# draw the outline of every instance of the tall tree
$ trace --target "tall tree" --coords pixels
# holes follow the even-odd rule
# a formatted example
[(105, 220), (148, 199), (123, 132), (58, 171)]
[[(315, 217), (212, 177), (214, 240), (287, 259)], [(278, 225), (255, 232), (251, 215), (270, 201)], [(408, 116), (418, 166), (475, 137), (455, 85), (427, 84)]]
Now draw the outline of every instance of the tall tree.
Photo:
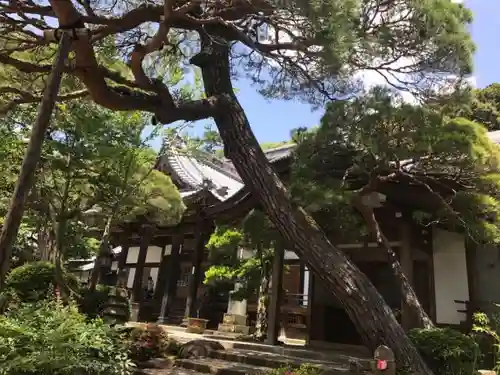
[[(245, 299), (257, 295), (257, 309), (255, 337), (259, 340), (263, 340), (267, 334), (267, 311), (269, 300), (269, 288), (272, 275), (272, 259), (274, 252), (274, 247), (279, 236), (264, 214), (257, 210), (252, 210), (242, 222), (239, 228), (223, 227), (218, 227), (211, 237), (207, 245), (210, 250), (210, 258), (213, 265), (206, 270), (204, 283), (210, 285), (220, 283), (233, 285), (238, 284), (238, 288), (232, 292), (231, 298), (237, 300)], [(251, 258), (238, 258), (238, 253), (241, 248), (254, 254)]]
[[(455, 230), (464, 231), (467, 236), (477, 241), (496, 242), (500, 240), (499, 224), (497, 220), (498, 195), (495, 188), (500, 149), (489, 140), (484, 126), (464, 119), (451, 119), (430, 108), (404, 103), (400, 95), (384, 88), (376, 88), (366, 96), (355, 100), (334, 102), (329, 105), (319, 128), (302, 134), (298, 142), (292, 180), (292, 195), (322, 222), (327, 222), (331, 231), (353, 232), (364, 226), (379, 244), (388, 251), (393, 273), (399, 282), (403, 298), (412, 311), (413, 321), (421, 327), (432, 326), (432, 322), (420, 305), (417, 297), (401, 268), (397, 256), (386, 237), (374, 212), (374, 206), (381, 207), (386, 203), (377, 199), (379, 193), (384, 193), (389, 205), (410, 207), (419, 220), (433, 220)], [(408, 196), (415, 186), (420, 187), (420, 199)], [(360, 210), (361, 216), (357, 217), (353, 209)], [(485, 186), (484, 181), (491, 181), (492, 186)], [(375, 205), (365, 203), (375, 200)]]
[[(36, 250), (40, 258), (54, 261), (60, 266), (61, 261), (73, 257), (87, 257), (100, 249), (103, 256), (109, 252), (111, 226), (123, 220), (132, 220), (147, 213), (151, 220), (160, 224), (174, 223), (180, 220), (184, 207), (178, 191), (168, 176), (153, 170), (157, 154), (147, 145), (149, 137), (143, 138), (145, 122), (141, 113), (109, 111), (88, 101), (82, 101), (59, 104), (55, 112), (53, 123), (46, 136), (36, 183), (31, 192), (28, 202), (28, 213), (24, 222), (32, 222), (37, 233)], [(15, 126), (16, 122), (22, 124), (29, 123), (35, 112), (26, 110), (16, 115), (12, 113), (8, 121), (20, 136), (27, 132), (21, 125)], [(11, 149), (10, 158), (15, 157), (15, 152)]]
[[(40, 29), (48, 27), (46, 15), (56, 17), (63, 28), (91, 26), (92, 35), (81, 37), (73, 43), (75, 67), (67, 70), (82, 82), (95, 102), (113, 110), (136, 110), (154, 113), (154, 120), (167, 125), (179, 120), (192, 121), (213, 117), (224, 144), (225, 157), (231, 159), (246, 185), (250, 188), (282, 236), (323, 280), (342, 303), (368, 345), (373, 348), (382, 342), (393, 347), (400, 361), (412, 366), (417, 373), (430, 374), (429, 370), (396, 321), (392, 313), (372, 284), (326, 237), (310, 217), (293, 203), (289, 194), (272, 169), (256, 140), (244, 111), (235, 95), (231, 80), (231, 66), (243, 66), (256, 81), (263, 84), (262, 93), (279, 98), (300, 98), (315, 104), (358, 92), (356, 82), (367, 71), (382, 74), (392, 85), (429, 94), (437, 93), (434, 85), (442, 79), (449, 81), (450, 76), (470, 73), (473, 47), (467, 29), (472, 17), (466, 8), (449, 0), (418, 1), (414, 0), (387, 1), (343, 0), (311, 3), (295, 2), (286, 3), (234, 1), (230, 4), (164, 1), (142, 2), (125, 0), (114, 2), (112, 12), (107, 1), (98, 1), (82, 7), (69, 0), (49, 0), (48, 6), (29, 1), (1, 3), (0, 13), (7, 22), (2, 23), (2, 38), (16, 37), (20, 44), (16, 52), (0, 51), (0, 62), (25, 73), (45, 74), (51, 69), (46, 64), (23, 60), (17, 53), (21, 47), (33, 52), (46, 48), (31, 26)], [(194, 34), (201, 43), (201, 50), (189, 61), (202, 69), (205, 95), (202, 99), (180, 100), (161, 77), (148, 76), (142, 66), (146, 56), (168, 56), (175, 52), (179, 36)], [(111, 41), (130, 59), (130, 77), (114, 72), (108, 61), (96, 58), (96, 51)], [(259, 25), (266, 25), (271, 32), (265, 43), (259, 36)], [(148, 22), (159, 23), (154, 36), (146, 39)], [(196, 45), (187, 38), (184, 45)], [(259, 77), (261, 73), (270, 74), (268, 78)], [(27, 22), (31, 28), (21, 29)]]
[(481, 123), (487, 127), (491, 131), (500, 130), (500, 83), (494, 83), (482, 89), (476, 89), (472, 91), (471, 100), (468, 106), (461, 111), (457, 111), (459, 115), (470, 119), (476, 122)]

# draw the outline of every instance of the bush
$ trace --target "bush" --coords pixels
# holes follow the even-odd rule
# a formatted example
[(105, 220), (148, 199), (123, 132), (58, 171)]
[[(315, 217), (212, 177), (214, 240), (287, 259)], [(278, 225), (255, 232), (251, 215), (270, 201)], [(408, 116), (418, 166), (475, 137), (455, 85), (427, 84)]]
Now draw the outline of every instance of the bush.
[(112, 306), (115, 312), (124, 313), (119, 316), (115, 314), (110, 322), (117, 323), (124, 323), (129, 320), (131, 311), (130, 301), (126, 289), (118, 288), (111, 286), (101, 285), (97, 285), (96, 290), (91, 291), (86, 288), (81, 292), (82, 298), (80, 302), (80, 310), (90, 318), (95, 318), (99, 317), (105, 319), (111, 318), (110, 316), (106, 316), (107, 308), (108, 307)]
[[(7, 276), (6, 281), (6, 288), (17, 295), (22, 302), (36, 301), (47, 298), (49, 293), (52, 289), (56, 282), (56, 270), (54, 264), (46, 261), (39, 261), (26, 263), (19, 267), (14, 268)], [(64, 272), (63, 277), (70, 287), (76, 288), (78, 283), (75, 276)]]
[(127, 375), (132, 373), (133, 365), (128, 356), (124, 340), (118, 332), (99, 320), (88, 321), (74, 306), (64, 306), (58, 302), (44, 300), (37, 303), (26, 304), (0, 317), (0, 375), (69, 375), (75, 374), (98, 375), (106, 374), (113, 375)]
[(308, 364), (304, 364), (298, 367), (283, 367), (269, 370), (264, 374), (268, 375), (321, 375), (323, 371), (317, 367)]
[(478, 312), (474, 314), (473, 319), (474, 322), (473, 329), (477, 336), (478, 341), (484, 351), (482, 352), (487, 354), (485, 364), (491, 368), (497, 373), (500, 371), (500, 313), (496, 311), (489, 317), (484, 313)]
[(450, 328), (434, 328), (430, 329), (414, 329), (409, 332), (409, 336), (412, 341), (435, 374), (444, 375), (473, 374), (480, 358), (480, 353), (479, 346), (473, 338), (458, 331)]
[(162, 357), (166, 355), (171, 344), (169, 342), (167, 333), (158, 325), (154, 324), (149, 324), (144, 327), (137, 327), (132, 330), (129, 341), (129, 348), (131, 359), (137, 362), (141, 362), (156, 358)]

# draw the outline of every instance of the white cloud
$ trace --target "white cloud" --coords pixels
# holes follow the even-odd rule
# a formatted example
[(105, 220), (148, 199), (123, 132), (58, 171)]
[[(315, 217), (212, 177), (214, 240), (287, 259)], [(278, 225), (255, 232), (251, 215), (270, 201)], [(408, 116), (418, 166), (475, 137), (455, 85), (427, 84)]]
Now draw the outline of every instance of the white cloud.
[[(386, 68), (384, 71), (368, 70), (361, 70), (354, 73), (353, 78), (362, 82), (367, 90), (375, 86), (385, 86), (398, 87), (406, 86), (401, 82), (415, 82), (423, 77), (412, 77), (411, 72), (414, 61), (413, 59), (403, 57), (389, 64), (385, 61), (368, 61), (368, 65), (379, 65), (379, 63), (385, 63)], [(292, 41), (292, 36), (300, 36), (300, 24), (304, 22), (304, 17), (293, 17), (292, 14), (282, 15), (282, 17), (285, 23), (284, 28), (292, 31), (288, 33), (283, 31), (276, 32), (272, 27), (267, 26), (265, 32), (259, 35), (259, 41), (263, 44), (288, 43)], [(433, 82), (431, 81), (432, 77), (428, 75), (425, 79), (427, 88), (438, 92), (445, 92), (451, 89), (458, 81), (458, 77), (450, 75), (446, 77), (440, 77)], [(277, 65), (281, 57), (297, 57), (296, 61), (300, 61), (304, 58), (295, 51), (287, 50), (281, 50), (276, 54), (276, 61), (269, 60), (269, 64)], [(417, 102), (417, 98), (412, 93), (407, 90), (400, 90), (403, 100), (410, 102)], [(310, 72), (314, 71), (315, 65), (313, 61), (309, 60), (306, 67), (302, 64), (304, 68)], [(466, 79), (466, 84), (476, 87), (476, 78), (472, 76)], [(373, 14), (374, 22), (381, 21), (381, 14)], [(400, 12), (392, 10), (392, 17), (397, 17)], [(402, 73), (387, 72), (389, 70), (400, 70)], [(463, 0), (451, 0), (456, 3), (463, 3)], [(310, 47), (317, 50), (322, 47)]]

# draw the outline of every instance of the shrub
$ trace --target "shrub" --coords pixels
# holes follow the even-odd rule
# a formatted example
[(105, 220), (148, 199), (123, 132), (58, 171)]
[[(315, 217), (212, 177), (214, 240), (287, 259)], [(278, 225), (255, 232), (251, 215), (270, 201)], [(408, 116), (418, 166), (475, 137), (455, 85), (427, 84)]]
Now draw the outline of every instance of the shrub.
[(170, 343), (169, 342), (167, 333), (158, 325), (154, 324), (149, 324), (144, 327), (135, 327), (130, 334), (129, 344), (129, 348), (131, 359), (137, 362), (141, 362), (156, 358), (162, 357), (166, 355), (168, 351)]
[(45, 300), (37, 303), (23, 304), (16, 310), (8, 311), (6, 315), (0, 317), (0, 375), (66, 375), (75, 374), (98, 375), (104, 374), (115, 375), (127, 375), (132, 373), (133, 365), (128, 356), (124, 341), (117, 331), (99, 320), (88, 321), (74, 306), (64, 306), (57, 302)]
[[(38, 261), (24, 264), (11, 270), (6, 279), (6, 288), (16, 294), (22, 302), (37, 301), (47, 297), (52, 288), (55, 284), (56, 280), (56, 272), (55, 265), (49, 262), (43, 261)], [(75, 288), (78, 283), (75, 276), (64, 272), (63, 277), (70, 287)]]
[(437, 374), (444, 375), (473, 374), (476, 368), (480, 355), (479, 346), (472, 337), (450, 328), (434, 328), (430, 329), (414, 329), (409, 332), (409, 336), (412, 341), (433, 371)]
[(283, 367), (269, 370), (264, 374), (268, 375), (321, 375), (323, 371), (319, 368), (308, 364), (304, 364), (298, 367)]
[(92, 291), (85, 289), (81, 292), (82, 298), (80, 302), (80, 310), (90, 318), (95, 318), (99, 317), (107, 320), (110, 317), (106, 316), (106, 308), (112, 305), (114, 311), (117, 312), (123, 313), (120, 318), (116, 314), (110, 322), (115, 323), (124, 323), (129, 320), (131, 309), (130, 301), (127, 293), (125, 289), (102, 285), (97, 285), (96, 290)]
[(478, 341), (484, 350), (484, 353), (487, 353), (487, 365), (491, 366), (497, 374), (500, 370), (500, 316), (499, 312), (495, 312), (489, 317), (484, 313), (476, 312), (473, 317), (474, 324), (473, 326), (473, 330), (477, 335)]

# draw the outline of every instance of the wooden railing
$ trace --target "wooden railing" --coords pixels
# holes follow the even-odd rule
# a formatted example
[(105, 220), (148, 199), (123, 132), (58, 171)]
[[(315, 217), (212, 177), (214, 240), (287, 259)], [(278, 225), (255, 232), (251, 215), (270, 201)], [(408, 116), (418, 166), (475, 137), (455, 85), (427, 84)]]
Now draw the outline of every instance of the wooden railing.
[(481, 312), (490, 313), (495, 309), (495, 304), (500, 304), (499, 302), (478, 300), (477, 301), (459, 300), (453, 300), (458, 305), (457, 312), (465, 314), (465, 318), (466, 318), (463, 322), (464, 328), (468, 329), (472, 328), (473, 321), (473, 317), (474, 313), (481, 311)]

